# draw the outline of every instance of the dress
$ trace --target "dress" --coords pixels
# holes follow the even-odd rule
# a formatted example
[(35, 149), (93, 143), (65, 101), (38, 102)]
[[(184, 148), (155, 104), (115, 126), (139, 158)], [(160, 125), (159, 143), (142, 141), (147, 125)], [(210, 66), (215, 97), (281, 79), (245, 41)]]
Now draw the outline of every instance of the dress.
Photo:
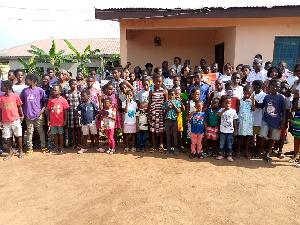
[(251, 109), (252, 105), (252, 101), (244, 101), (242, 98), (240, 101), (240, 105), (238, 117), (238, 135), (246, 136), (247, 135), (253, 135), (253, 124), (254, 120), (253, 116), (253, 112)]
[(119, 109), (118, 102), (116, 97), (115, 94), (113, 94), (109, 96), (105, 95), (104, 99), (105, 99), (109, 97), (113, 100), (112, 107), (113, 108), (115, 108), (116, 110), (116, 114), (115, 127), (113, 128), (118, 129), (122, 128), (122, 117), (121, 113), (118, 109)]
[(161, 87), (160, 89), (152, 91), (151, 99), (150, 112), (151, 121), (150, 126), (150, 131), (152, 132), (159, 133), (164, 131), (163, 111), (162, 108), (164, 101), (164, 89)]
[(76, 93), (68, 93), (71, 91), (66, 91), (65, 90), (64, 95), (69, 104), (70, 108), (68, 108), (68, 117), (67, 124), (68, 128), (81, 127), (81, 123), (80, 118), (75, 112), (76, 109), (77, 111), (77, 106), (79, 105), (80, 101), (80, 96), (81, 96), (79, 91), (76, 91)]

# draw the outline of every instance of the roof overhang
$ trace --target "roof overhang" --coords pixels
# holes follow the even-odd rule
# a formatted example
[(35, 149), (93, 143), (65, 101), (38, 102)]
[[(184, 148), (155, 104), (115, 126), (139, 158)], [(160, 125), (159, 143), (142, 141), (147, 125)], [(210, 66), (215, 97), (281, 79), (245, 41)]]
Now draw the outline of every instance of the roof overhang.
[(296, 6), (285, 6), (263, 7), (239, 7), (221, 8), (223, 7), (215, 8), (209, 8), (205, 7), (200, 9), (182, 9), (178, 8), (172, 9), (150, 8), (124, 8), (116, 9), (118, 8), (106, 9), (95, 9), (95, 19), (108, 20), (133, 19), (155, 19), (178, 18), (257, 18), (280, 17), (300, 17), (300, 5)]

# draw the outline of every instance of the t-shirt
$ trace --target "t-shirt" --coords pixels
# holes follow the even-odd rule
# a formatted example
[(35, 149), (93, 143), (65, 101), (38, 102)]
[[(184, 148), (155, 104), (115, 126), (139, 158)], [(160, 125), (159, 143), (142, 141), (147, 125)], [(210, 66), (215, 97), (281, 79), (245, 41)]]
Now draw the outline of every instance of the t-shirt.
[(22, 90), (20, 97), (21, 100), (24, 104), (23, 111), (25, 116), (30, 120), (34, 120), (38, 118), (40, 114), (41, 109), (42, 109), (47, 98), (47, 97), (44, 90), (42, 88), (38, 87), (37, 87), (33, 89), (29, 87)]
[(77, 106), (77, 110), (81, 112), (81, 114), (82, 124), (85, 125), (91, 124), (95, 119), (96, 113), (97, 110), (98, 112), (98, 107), (94, 102), (90, 101), (88, 104), (84, 103), (81, 103)]
[(21, 94), (22, 90), (28, 87), (27, 85), (21, 85), (23, 84), (19, 85), (15, 85), (17, 84), (13, 85), (13, 89), (12, 87), (13, 92), (19, 95)]
[(274, 128), (279, 128), (281, 124), (282, 120), (282, 111), (286, 109), (286, 106), (284, 97), (282, 95), (278, 94), (274, 96), (270, 94), (268, 95), (266, 95), (264, 99), (262, 104), (265, 108), (264, 111), (263, 120), (270, 126)]
[(64, 110), (65, 110), (70, 107), (66, 99), (62, 97), (59, 98), (50, 99), (48, 102), (47, 107), (48, 111), (49, 109), (50, 116), (50, 120), (51, 126), (63, 126), (64, 120), (65, 120), (64, 115)]
[(59, 81), (59, 79), (58, 78), (54, 78), (50, 80), (49, 84), (50, 86), (54, 83)]
[(139, 129), (142, 130), (148, 130), (148, 111), (147, 109), (143, 110), (144, 109), (139, 109), (137, 113), (137, 115), (139, 119)]
[[(168, 111), (165, 116), (165, 119), (177, 120), (178, 113), (176, 111), (174, 107), (173, 107), (169, 110)], [(165, 101), (162, 107), (163, 110), (165, 110), (169, 107), (168, 106), (172, 104), (170, 101), (166, 101), (166, 103)], [(175, 99), (174, 98), (173, 102), (176, 107), (179, 108), (181, 107), (181, 105), (180, 101), (179, 101)]]
[(193, 88), (199, 88), (201, 92), (200, 97), (199, 99), (204, 102), (204, 105), (206, 105), (206, 95), (209, 94), (209, 86), (207, 84), (203, 83), (201, 83), (200, 86), (191, 85), (189, 89), (189, 93), (191, 96), (191, 92)]
[(266, 70), (261, 70), (260, 72), (256, 73), (255, 71), (251, 71), (248, 75), (246, 81), (251, 83), (249, 84), (252, 85), (252, 82), (255, 80), (262, 80), (263, 82), (267, 80), (267, 77), (265, 73), (263, 72)]
[(191, 121), (191, 133), (197, 134), (201, 134), (204, 133), (204, 122), (208, 121), (207, 120), (206, 114), (203, 112), (199, 112), (201, 113), (194, 113), (192, 117), (191, 118), (190, 123)]
[(223, 80), (224, 84), (225, 83), (229, 81), (231, 81), (231, 77), (233, 77), (231, 75), (229, 76), (226, 74), (222, 75), (221, 76), (220, 74), (219, 79)]
[(219, 117), (217, 115), (219, 110), (218, 108), (215, 112), (211, 110), (213, 109), (211, 108), (209, 108), (206, 114), (207, 116), (207, 120), (208, 126), (212, 127), (219, 126)]
[[(296, 88), (298, 91), (300, 95), (300, 84), (298, 84), (298, 86)], [(300, 97), (298, 100), (298, 106), (300, 106)]]
[(172, 89), (173, 85), (173, 79), (172, 79), (168, 77), (168, 78), (165, 79), (163, 84), (164, 84), (167, 90)]
[[(124, 115), (124, 123), (129, 124), (136, 124), (136, 114), (138, 107), (137, 108), (137, 103), (134, 101), (130, 101), (132, 102), (128, 103), (128, 112), (124, 113), (125, 117)], [(123, 101), (122, 104), (122, 108), (125, 109), (126, 107), (126, 101)]]
[(239, 86), (233, 89), (233, 96), (239, 98), (237, 99), (241, 99), (243, 96), (243, 87), (241, 86)]
[[(103, 117), (104, 129), (114, 129), (115, 125), (115, 120), (107, 117), (107, 116), (105, 116)], [(108, 116), (113, 117), (114, 116), (116, 115), (116, 111), (113, 111), (112, 107), (111, 109), (105, 111), (108, 111)]]
[[(220, 131), (224, 133), (233, 133), (234, 131), (234, 125), (233, 121), (236, 119), (238, 119), (238, 116), (235, 110), (233, 109), (229, 109), (222, 114), (221, 118), (220, 127)], [(221, 112), (225, 109), (223, 108), (222, 108), (218, 111)]]
[(138, 101), (141, 103), (142, 102), (147, 102), (148, 104), (149, 100), (149, 95), (150, 91), (147, 91), (143, 90), (141, 91), (137, 94), (136, 99)]
[[(93, 85), (93, 89), (94, 88), (99, 91), (101, 90), (101, 87), (100, 82), (96, 81), (95, 81)], [(99, 75), (99, 77), (100, 77), (100, 76)]]
[(90, 101), (95, 103), (97, 106), (98, 108), (99, 106), (99, 97), (101, 96), (101, 92), (98, 90), (89, 90), (90, 92)]
[[(253, 115), (254, 121), (253, 126), (260, 126), (262, 125), (262, 121), (264, 110), (260, 108), (256, 108), (254, 112), (253, 111)], [(254, 92), (254, 98), (258, 103), (262, 103), (264, 99), (267, 94), (263, 91), (259, 92), (261, 93), (255, 94)]]
[(19, 108), (17, 107), (22, 105), (22, 102), (18, 94), (14, 93), (12, 93), (8, 96), (5, 96), (5, 94), (0, 96), (0, 106), (2, 114), (2, 123), (10, 123), (18, 120), (20, 117), (18, 109)]

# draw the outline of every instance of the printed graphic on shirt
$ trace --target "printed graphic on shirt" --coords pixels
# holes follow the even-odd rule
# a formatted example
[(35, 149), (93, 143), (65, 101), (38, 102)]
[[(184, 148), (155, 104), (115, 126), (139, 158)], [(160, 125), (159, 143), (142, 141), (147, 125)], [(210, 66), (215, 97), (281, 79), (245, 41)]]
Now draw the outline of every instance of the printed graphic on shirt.
[(203, 124), (204, 122), (204, 118), (199, 116), (194, 116), (192, 120), (192, 123), (195, 124)]
[(2, 108), (7, 109), (11, 109), (15, 107), (15, 102), (7, 102), (2, 104)]
[(28, 94), (27, 99), (27, 101), (34, 101), (35, 99), (33, 94)]
[(128, 113), (128, 116), (131, 118), (133, 118), (135, 113), (134, 114), (134, 110), (130, 110)]
[(51, 112), (53, 113), (57, 112), (55, 113), (60, 114), (61, 110), (61, 106), (60, 105), (56, 105), (55, 107), (54, 103), (52, 106), (51, 104)]
[(268, 114), (272, 117), (277, 117), (277, 114), (276, 109), (274, 105), (273, 100), (270, 100), (268, 103), (267, 108), (266, 110)]
[(226, 115), (223, 114), (222, 118), (221, 123), (224, 128), (232, 128), (233, 126), (233, 115), (228, 115), (224, 114)]

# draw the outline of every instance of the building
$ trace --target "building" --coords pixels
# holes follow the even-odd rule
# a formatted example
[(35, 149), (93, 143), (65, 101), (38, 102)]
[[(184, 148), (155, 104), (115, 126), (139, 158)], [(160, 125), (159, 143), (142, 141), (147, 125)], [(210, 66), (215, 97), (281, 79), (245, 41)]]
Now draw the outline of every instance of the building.
[[(37, 41), (27, 44), (11, 48), (0, 51), (0, 62), (8, 62), (10, 69), (22, 68), (18, 58), (22, 58), (23, 60), (28, 62), (28, 59), (32, 56), (27, 50), (31, 50), (31, 44), (43, 50), (48, 53), (54, 39), (51, 38), (43, 40)], [(104, 38), (100, 39), (67, 39), (75, 48), (81, 55), (89, 44), (91, 45), (91, 50), (100, 49), (100, 53), (103, 58), (107, 59), (112, 56), (120, 53), (120, 42), (118, 38)], [(56, 47), (57, 51), (64, 50), (66, 55), (75, 53), (66, 45), (63, 39), (55, 39)], [(95, 57), (91, 57), (91, 62), (84, 65), (91, 69), (96, 69), (99, 67), (104, 67), (101, 61)], [(70, 71), (75, 76), (77, 72), (77, 67), (80, 63), (69, 63), (67, 64), (62, 64), (60, 68)], [(42, 68), (46, 73), (46, 69), (51, 66), (51, 64), (43, 63), (38, 63), (36, 66)]]
[(151, 62), (155, 67), (160, 66), (165, 59), (169, 62), (169, 66), (173, 65), (173, 58), (177, 56), (181, 57), (183, 65), (184, 60), (190, 59), (192, 68), (200, 62), (203, 57), (209, 65), (214, 62), (219, 62), (219, 71), (222, 71), (224, 63), (230, 62), (235, 66), (241, 63), (252, 65), (254, 56), (259, 53), (262, 54), (264, 61), (271, 61), (276, 65), (281, 60), (286, 60), (290, 71), (299, 59), (300, 37), (300, 6), (293, 6), (253, 7), (207, 8), (195, 9), (169, 9), (147, 8), (99, 9), (95, 9), (95, 18), (103, 20), (117, 20), (120, 24), (120, 51), (122, 58), (122, 65), (129, 61), (134, 65), (140, 65), (143, 69), (146, 62)]

